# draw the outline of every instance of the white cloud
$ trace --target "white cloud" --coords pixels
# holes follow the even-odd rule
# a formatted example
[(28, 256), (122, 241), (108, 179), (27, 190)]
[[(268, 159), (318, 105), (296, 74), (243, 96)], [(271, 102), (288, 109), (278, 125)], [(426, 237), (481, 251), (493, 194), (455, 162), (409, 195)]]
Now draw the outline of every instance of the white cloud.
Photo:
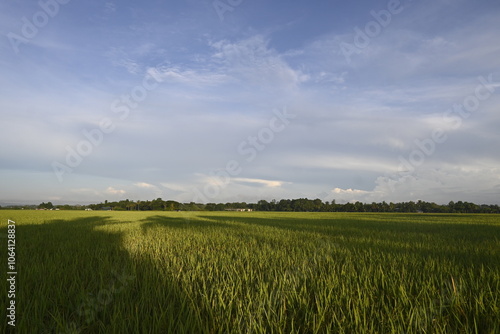
[(332, 195), (336, 202), (340, 203), (345, 202), (354, 202), (358, 201), (362, 202), (366, 202), (367, 197), (370, 195), (370, 192), (368, 191), (356, 189), (350, 189), (334, 188), (331, 192)]
[(276, 187), (280, 187), (284, 184), (290, 184), (290, 182), (279, 181), (249, 178), (233, 178), (232, 181), (237, 182), (247, 183), (254, 184), (259, 184), (264, 185), (264, 186), (273, 188)]
[(130, 74), (136, 75), (142, 72), (142, 68), (141, 64), (137, 60), (137, 55), (134, 55), (132, 52), (126, 51), (121, 48), (111, 47), (105, 54), (108, 58), (113, 66), (122, 67), (126, 69)]
[(353, 189), (348, 189), (334, 188), (332, 191), (333, 193), (338, 194), (345, 194), (354, 195), (365, 194), (369, 193), (368, 191)]
[(124, 190), (112, 188), (111, 186), (106, 189), (105, 193), (113, 195), (122, 195), (126, 194), (126, 191)]
[(422, 168), (410, 174), (393, 173), (378, 177), (375, 181), (375, 186), (372, 190), (344, 189), (337, 187), (331, 190), (328, 199), (335, 199), (338, 203), (359, 201), (366, 203), (387, 201), (392, 202), (414, 201), (421, 200), (442, 204), (446, 204), (451, 200), (456, 201), (460, 200), (488, 204), (496, 204), (500, 195), (500, 169), (496, 167), (487, 168), (473, 167), (457, 167), (449, 166), (438, 168)]
[(338, 85), (342, 84), (346, 82), (346, 78), (348, 74), (347, 70), (342, 72), (343, 73), (333, 73), (324, 71), (320, 71), (315, 77), (315, 81), (318, 82), (325, 83), (329, 83)]
[(139, 183), (134, 183), (135, 186), (141, 188), (152, 189), (156, 189), (157, 187), (151, 184), (143, 182), (137, 182)]
[(185, 184), (174, 183), (170, 183), (162, 182), (161, 185), (162, 186), (169, 190), (175, 191), (178, 192), (183, 192), (187, 191), (189, 186)]
[(112, 13), (116, 12), (117, 6), (112, 2), (106, 2), (104, 6), (105, 8), (105, 12), (108, 13)]
[(116, 66), (120, 66), (125, 68), (129, 73), (134, 74), (138, 74), (142, 72), (142, 68), (140, 64), (137, 63), (137, 62), (130, 59), (121, 59), (116, 61), (112, 63)]
[(461, 200), (479, 203), (493, 204), (497, 202), (500, 195), (500, 169), (497, 167), (486, 168), (479, 165), (473, 168), (467, 167), (455, 167), (451, 166), (436, 168), (421, 168), (410, 174), (397, 173), (379, 177), (376, 180), (376, 185), (373, 190), (365, 193), (360, 193), (361, 196), (354, 196), (355, 198), (369, 202), (390, 201), (397, 202), (415, 200), (433, 201), (437, 203), (444, 204), (451, 200)]
[(321, 155), (310, 155), (290, 156), (286, 159), (289, 163), (302, 168), (318, 168), (357, 171), (385, 172), (390, 171), (397, 171), (397, 166), (392, 159), (377, 157), (373, 155), (369, 156), (357, 153), (353, 155), (333, 153)]
[(197, 71), (190, 69), (183, 69), (173, 66), (175, 67), (160, 67), (147, 70), (152, 75), (158, 80), (166, 83), (171, 82), (175, 82), (195, 86), (206, 86), (219, 85), (227, 82), (231, 79), (225, 74), (211, 73), (207, 71)]
[(227, 68), (227, 73), (231, 75), (239, 78), (247, 83), (251, 83), (268, 87), (278, 86), (284, 88), (295, 88), (299, 84), (309, 80), (308, 76), (300, 71), (292, 69), (280, 54), (268, 46), (269, 42), (261, 35), (256, 35), (247, 39), (234, 42), (230, 42), (226, 40), (222, 40), (209, 43), (216, 51), (213, 57), (214, 61), (221, 64)]

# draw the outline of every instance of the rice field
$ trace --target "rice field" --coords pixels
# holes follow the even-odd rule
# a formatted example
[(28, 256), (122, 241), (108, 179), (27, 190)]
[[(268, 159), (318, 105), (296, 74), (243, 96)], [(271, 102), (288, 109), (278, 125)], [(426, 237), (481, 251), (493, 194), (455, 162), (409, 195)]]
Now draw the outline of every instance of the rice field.
[[(204, 212), (0, 211), (2, 243), (2, 268), (7, 268), (7, 219), (16, 221), (16, 333), (500, 333), (500, 215), (336, 213)], [(4, 278), (1, 288), (3, 310), (8, 304), (8, 285)], [(4, 316), (0, 329), (2, 333), (12, 330)]]

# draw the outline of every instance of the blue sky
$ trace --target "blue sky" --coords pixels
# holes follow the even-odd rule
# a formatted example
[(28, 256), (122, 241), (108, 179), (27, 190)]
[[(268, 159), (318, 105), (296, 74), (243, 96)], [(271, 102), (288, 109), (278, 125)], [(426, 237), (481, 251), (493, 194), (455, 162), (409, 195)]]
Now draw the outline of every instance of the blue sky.
[(365, 202), (423, 200), (444, 203), (454, 199), (499, 204), (500, 192), (500, 40), (500, 3), (496, 1), (302, 1), (221, 0), (217, 1), (109, 1), (45, 0), (5, 2), (0, 3), (0, 203), (85, 203), (119, 199), (144, 200), (158, 197), (186, 202), (225, 202), (306, 197), (340, 202), (361, 200)]

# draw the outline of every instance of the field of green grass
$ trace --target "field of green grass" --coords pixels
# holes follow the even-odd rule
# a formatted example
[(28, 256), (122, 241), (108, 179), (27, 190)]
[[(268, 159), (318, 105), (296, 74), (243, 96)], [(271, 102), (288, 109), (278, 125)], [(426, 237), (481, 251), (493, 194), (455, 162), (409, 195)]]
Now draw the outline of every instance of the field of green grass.
[[(500, 333), (500, 215), (373, 214), (367, 213), (179, 212), (0, 211), (3, 276), (7, 274), (7, 219), (16, 221), (16, 333)], [(6, 279), (1, 279), (1, 302), (4, 312), (8, 304)], [(5, 317), (0, 326), (0, 332), (7, 332), (10, 328)]]

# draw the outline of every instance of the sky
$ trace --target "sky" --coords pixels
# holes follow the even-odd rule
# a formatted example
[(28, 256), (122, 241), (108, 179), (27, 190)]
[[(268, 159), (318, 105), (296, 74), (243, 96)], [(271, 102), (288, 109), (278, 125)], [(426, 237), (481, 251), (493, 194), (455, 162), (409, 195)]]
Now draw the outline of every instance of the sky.
[(255, 202), (261, 199), (319, 198), (325, 201), (394, 202), (424, 200), (442, 204), (459, 200), (490, 204), (500, 204), (500, 1), (427, 0), (349, 1), (338, 0), (288, 1), (238, 0), (114, 1), (43, 0), (39, 1), (1, 1), (0, 7), (0, 204), (77, 203), (84, 204), (104, 201), (165, 199), (183, 202)]

